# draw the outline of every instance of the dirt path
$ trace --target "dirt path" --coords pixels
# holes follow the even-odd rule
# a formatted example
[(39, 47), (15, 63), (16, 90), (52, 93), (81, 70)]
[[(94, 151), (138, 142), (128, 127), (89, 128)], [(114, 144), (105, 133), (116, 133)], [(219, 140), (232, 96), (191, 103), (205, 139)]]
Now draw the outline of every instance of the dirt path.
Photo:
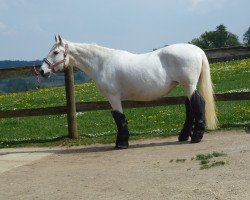
[[(79, 199), (107, 200), (114, 199), (124, 200), (133, 199), (177, 199), (184, 200), (188, 199), (192, 200), (223, 199), (236, 199), (243, 200), (250, 199), (250, 134), (242, 131), (234, 131), (230, 132), (222, 132), (210, 134), (206, 134), (204, 140), (198, 144), (180, 143), (176, 142), (177, 137), (151, 139), (131, 142), (131, 149), (123, 150), (112, 150), (113, 145), (99, 145), (83, 147), (58, 149), (24, 149), (0, 150), (0, 156), (26, 153), (27, 154), (36, 155), (46, 154), (41, 159), (33, 160), (0, 173), (0, 199), (6, 200), (11, 199), (54, 199), (58, 200)], [(223, 152), (228, 156), (216, 158), (226, 162), (226, 166), (220, 166), (205, 170), (200, 170), (199, 162), (191, 159), (201, 153), (210, 153), (214, 151)], [(176, 162), (176, 159), (187, 159), (184, 163)]]

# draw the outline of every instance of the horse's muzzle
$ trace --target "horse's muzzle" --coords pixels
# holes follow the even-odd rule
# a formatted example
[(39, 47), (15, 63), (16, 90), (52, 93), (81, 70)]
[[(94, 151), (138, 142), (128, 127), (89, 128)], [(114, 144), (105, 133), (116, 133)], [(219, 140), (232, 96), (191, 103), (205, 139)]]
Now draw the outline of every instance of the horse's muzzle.
[(45, 71), (41, 69), (40, 72), (41, 76), (45, 78), (46, 78), (50, 77), (51, 73), (50, 71), (45, 72)]

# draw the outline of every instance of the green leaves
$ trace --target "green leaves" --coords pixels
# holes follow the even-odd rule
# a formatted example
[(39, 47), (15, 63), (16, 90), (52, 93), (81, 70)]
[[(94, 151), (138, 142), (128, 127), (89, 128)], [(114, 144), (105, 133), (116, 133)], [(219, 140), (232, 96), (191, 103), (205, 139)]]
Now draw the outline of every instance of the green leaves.
[(243, 41), (245, 45), (250, 45), (250, 26), (247, 31), (244, 33), (243, 37)]
[(218, 48), (223, 47), (227, 47), (240, 45), (240, 43), (237, 35), (234, 34), (228, 31), (227, 31), (226, 27), (222, 24), (216, 27), (216, 31), (211, 31), (203, 33), (199, 38), (196, 38), (191, 41), (191, 43), (200, 47), (204, 49)]

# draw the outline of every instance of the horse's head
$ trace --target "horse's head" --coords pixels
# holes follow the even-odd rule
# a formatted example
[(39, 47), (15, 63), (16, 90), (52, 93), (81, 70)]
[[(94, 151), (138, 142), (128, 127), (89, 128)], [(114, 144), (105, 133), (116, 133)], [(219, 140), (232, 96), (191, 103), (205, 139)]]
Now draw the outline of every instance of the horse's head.
[(55, 44), (50, 51), (47, 57), (45, 58), (40, 70), (40, 72), (42, 76), (47, 78), (48, 77), (54, 72), (62, 71), (67, 67), (69, 63), (68, 48), (68, 44), (59, 36), (55, 36)]

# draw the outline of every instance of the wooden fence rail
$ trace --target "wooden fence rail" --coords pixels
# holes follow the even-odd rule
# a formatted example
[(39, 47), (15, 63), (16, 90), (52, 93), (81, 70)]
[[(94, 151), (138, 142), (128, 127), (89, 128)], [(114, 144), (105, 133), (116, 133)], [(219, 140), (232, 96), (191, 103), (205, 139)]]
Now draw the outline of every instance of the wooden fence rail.
[[(53, 115), (67, 114), (67, 106), (58, 106), (54, 107), (39, 108), (31, 109), (9, 110), (1, 110), (0, 113), (0, 118), (24, 117), (36, 116)], [(124, 108), (130, 108), (153, 107), (158, 106), (173, 105), (184, 104), (185, 98), (184, 96), (180, 96), (176, 97), (165, 97), (155, 101), (141, 102), (143, 101), (123, 101), (123, 104), (122, 102)], [(111, 109), (109, 102), (105, 101), (99, 101), (95, 102), (80, 102), (76, 103), (76, 112), (82, 112), (91, 111), (104, 110)], [(215, 97), (216, 101), (231, 101), (246, 100), (250, 100), (250, 92), (235, 92), (233, 93), (227, 93), (215, 94)]]
[[(90, 111), (111, 109), (110, 105), (107, 101), (91, 102), (85, 102), (75, 103), (74, 84), (73, 67), (70, 67), (65, 70), (65, 79), (66, 99), (67, 103), (66, 106), (62, 106), (42, 108), (29, 109), (11, 110), (0, 110), (0, 118), (23, 117), (53, 115), (67, 114), (68, 124), (68, 136), (71, 138), (77, 138), (78, 136), (77, 131), (76, 112), (81, 112)], [(210, 62), (217, 62), (234, 59), (250, 58), (250, 46), (238, 46), (240, 47), (223, 48), (219, 49), (205, 50), (205, 52)], [(123, 101), (123, 108), (132, 108), (147, 107), (169, 105), (175, 105), (184, 103), (185, 99), (184, 95), (179, 97), (165, 97), (155, 101), (146, 102), (128, 101)], [(34, 67), (38, 70), (40, 67), (38, 64), (37, 66), (29, 66), (6, 69), (0, 69), (0, 78), (9, 78), (29, 76), (35, 76)], [(242, 92), (240, 93), (233, 93), (215, 94), (216, 101), (250, 100), (250, 92)]]

